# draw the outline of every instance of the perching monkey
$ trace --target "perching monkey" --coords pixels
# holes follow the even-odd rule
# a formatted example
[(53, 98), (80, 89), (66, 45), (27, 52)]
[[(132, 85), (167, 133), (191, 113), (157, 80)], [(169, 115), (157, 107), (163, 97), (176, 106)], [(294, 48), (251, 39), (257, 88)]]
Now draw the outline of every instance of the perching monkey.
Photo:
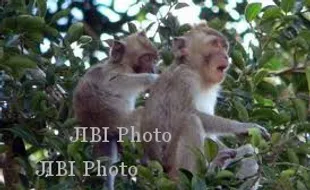
[[(102, 142), (94, 144), (94, 153), (96, 157), (101, 156), (109, 156), (114, 164), (117, 160), (117, 148), (118, 132), (117, 127), (129, 127), (136, 124), (139, 117), (140, 110), (135, 110), (135, 105), (136, 99), (140, 93), (148, 88), (157, 79), (158, 75), (154, 73), (154, 63), (157, 58), (157, 50), (146, 36), (144, 32), (141, 32), (130, 35), (121, 41), (114, 40), (111, 48), (109, 57), (106, 63), (96, 65), (90, 68), (80, 80), (74, 92), (73, 101), (74, 112), (77, 119), (82, 127), (109, 127), (108, 134), (108, 138), (109, 142)], [(109, 181), (109, 189), (113, 189), (113, 179)]]
[[(213, 29), (209, 28), (204, 24), (200, 24), (192, 29), (182, 37), (174, 38), (173, 49), (175, 57), (173, 65), (174, 68), (162, 74), (155, 84), (150, 89), (150, 96), (145, 103), (145, 111), (141, 123), (142, 132), (152, 132), (157, 128), (161, 133), (168, 132), (171, 134), (171, 141), (167, 142), (161, 141), (156, 143), (154, 137), (151, 142), (143, 142), (145, 149), (145, 153), (148, 159), (160, 161), (171, 178), (176, 178), (178, 169), (183, 168), (191, 171), (195, 171), (195, 157), (189, 147), (196, 147), (202, 150), (205, 137), (211, 134), (221, 135), (228, 134), (247, 134), (249, 128), (254, 127), (259, 128), (263, 136), (269, 138), (269, 133), (262, 127), (256, 124), (250, 123), (244, 123), (220, 117), (214, 115), (214, 108), (216, 104), (217, 94), (220, 88), (221, 83), (225, 77), (229, 65), (228, 58), (228, 42), (222, 34)], [(221, 151), (218, 159), (235, 156), (235, 151)]]

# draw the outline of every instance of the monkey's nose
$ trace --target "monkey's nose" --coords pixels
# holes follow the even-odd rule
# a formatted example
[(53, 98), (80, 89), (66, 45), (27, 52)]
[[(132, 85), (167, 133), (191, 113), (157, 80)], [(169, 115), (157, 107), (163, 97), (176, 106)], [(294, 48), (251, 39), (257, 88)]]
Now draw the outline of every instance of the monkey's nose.
[(151, 73), (155, 73), (154, 74), (158, 72), (158, 70), (155, 64), (153, 64), (151, 70), (150, 74)]
[(228, 55), (221, 52), (220, 54), (219, 52), (219, 56), (225, 59), (226, 60), (230, 59), (229, 58)]

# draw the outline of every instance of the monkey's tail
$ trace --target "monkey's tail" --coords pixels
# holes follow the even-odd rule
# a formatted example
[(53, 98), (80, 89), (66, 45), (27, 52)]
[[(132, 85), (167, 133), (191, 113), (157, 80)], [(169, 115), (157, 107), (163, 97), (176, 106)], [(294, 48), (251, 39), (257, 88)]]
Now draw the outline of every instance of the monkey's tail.
[[(113, 138), (109, 140), (110, 158), (110, 164), (108, 165), (109, 169), (111, 166), (119, 161), (118, 154), (118, 147), (117, 138)], [(108, 172), (107, 179), (108, 179), (107, 184), (107, 186), (108, 190), (114, 190), (114, 188), (115, 178), (117, 173), (113, 173)]]

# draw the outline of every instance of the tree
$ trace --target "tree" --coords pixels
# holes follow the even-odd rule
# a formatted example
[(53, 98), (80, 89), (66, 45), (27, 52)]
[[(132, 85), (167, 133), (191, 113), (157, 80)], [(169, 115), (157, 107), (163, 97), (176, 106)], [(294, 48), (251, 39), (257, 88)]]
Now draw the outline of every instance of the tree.
[[(73, 90), (79, 78), (86, 71), (85, 61), (92, 65), (98, 62), (93, 53), (97, 49), (107, 52), (107, 49), (100, 40), (100, 33), (105, 32), (116, 36), (118, 32), (126, 35), (137, 30), (134, 20), (145, 20), (147, 13), (157, 15), (158, 20), (149, 24), (144, 30), (154, 30), (159, 36), (160, 44), (155, 34), (151, 39), (155, 41), (160, 50), (163, 70), (170, 64), (173, 58), (169, 50), (172, 36), (180, 36), (189, 29), (188, 25), (182, 25), (172, 13), (174, 9), (183, 9), (190, 5), (173, 0), (166, 0), (161, 3), (152, 0), (145, 4), (138, 14), (130, 17), (122, 13), (120, 21), (113, 23), (98, 12), (93, 1), (72, 2), (66, 10), (59, 7), (67, 1), (58, 1), (58, 13), (48, 12), (45, 0), (30, 1), (18, 0), (1, 0), (0, 5), (0, 71), (1, 143), (0, 150), (2, 154), (1, 164), (4, 174), (6, 189), (102, 189), (101, 177), (97, 177), (93, 172), (90, 176), (84, 176), (83, 160), (92, 160), (89, 143), (71, 142), (69, 138), (73, 128), (77, 124), (73, 117), (71, 105)], [(142, 151), (139, 143), (125, 142), (122, 161), (128, 166), (135, 165), (139, 170), (136, 182), (127, 177), (117, 178), (117, 189), (175, 189), (177, 185), (185, 189), (217, 189), (249, 189), (256, 177), (262, 177), (260, 189), (310, 189), (310, 161), (309, 124), (310, 106), (310, 69), (309, 64), (310, 32), (309, 0), (275, 0), (273, 5), (263, 7), (261, 3), (237, 3), (235, 9), (241, 17), (235, 19), (227, 10), (227, 1), (212, 1), (213, 7), (206, 7), (203, 0), (192, 0), (201, 7), (200, 19), (207, 20), (209, 25), (223, 32), (229, 39), (231, 46), (230, 54), (232, 59), (232, 66), (224, 83), (224, 87), (217, 111), (218, 115), (243, 121), (253, 121), (267, 127), (272, 134), (271, 142), (264, 141), (256, 131), (251, 131), (250, 137), (242, 140), (226, 137), (225, 142), (232, 148), (249, 142), (257, 148), (256, 158), (259, 162), (260, 167), (258, 175), (246, 180), (239, 180), (234, 176), (238, 163), (225, 170), (218, 170), (214, 173), (207, 173), (206, 160), (212, 159), (211, 155), (216, 154), (216, 144), (206, 140), (206, 152), (197, 154), (197, 159), (201, 165), (201, 171), (194, 174), (184, 170), (179, 182), (172, 182), (167, 177), (159, 163), (151, 162), (148, 167), (139, 164), (135, 161), (141, 157)], [(67, 164), (71, 161), (75, 161), (74, 176), (37, 176), (36, 172), (40, 165), (38, 161), (60, 161)], [(250, 27), (242, 33), (238, 33), (234, 28), (228, 26), (245, 19)], [(252, 33), (258, 41), (247, 48), (241, 43), (243, 38)], [(77, 22), (69, 11), (74, 7), (82, 10), (84, 19)], [(43, 53), (40, 45), (45, 41), (50, 41), (50, 48)], [(157, 14), (162, 6), (168, 6), (169, 11), (164, 15)], [(82, 48), (83, 55), (76, 55), (73, 44)], [(59, 25), (57, 21), (62, 18), (68, 18), (67, 24)], [(122, 29), (123, 24), (128, 25), (128, 31)]]

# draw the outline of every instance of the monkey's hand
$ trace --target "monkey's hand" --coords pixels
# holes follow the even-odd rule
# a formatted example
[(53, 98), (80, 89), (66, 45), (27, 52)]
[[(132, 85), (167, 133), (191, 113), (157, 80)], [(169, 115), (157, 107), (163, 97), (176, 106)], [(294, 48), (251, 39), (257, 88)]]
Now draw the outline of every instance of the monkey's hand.
[(146, 84), (144, 85), (148, 86), (155, 83), (159, 77), (159, 75), (157, 74), (147, 74), (148, 76), (147, 77)]
[(212, 163), (214, 166), (223, 167), (226, 161), (227, 160), (235, 158), (237, 154), (237, 150), (233, 149), (223, 149), (225, 150), (220, 150), (217, 155), (212, 162)]
[[(256, 128), (260, 130), (261, 134), (265, 140), (270, 140), (271, 136), (270, 133), (266, 130), (267, 129), (255, 123), (246, 123), (246, 128)], [(247, 133), (248, 135), (248, 132)]]

